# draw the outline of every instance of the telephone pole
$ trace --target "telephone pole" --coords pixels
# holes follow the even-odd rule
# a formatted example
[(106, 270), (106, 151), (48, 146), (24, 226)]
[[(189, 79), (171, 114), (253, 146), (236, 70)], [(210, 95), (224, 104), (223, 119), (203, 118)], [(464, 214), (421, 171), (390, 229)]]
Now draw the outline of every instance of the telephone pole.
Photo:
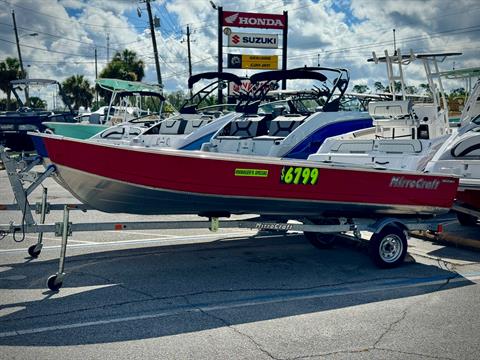
[(192, 75), (192, 69), (191, 56), (190, 39), (190, 32), (189, 25), (187, 25), (187, 33), (186, 31), (187, 39), (188, 59), (189, 75), (190, 78)]
[(158, 84), (162, 86), (162, 80), (159, 61), (157, 46), (154, 25), (151, 10), (150, 1), (153, 1), (151, 0), (143, 0), (147, 3), (146, 4), (149, 20), (151, 35), (153, 48), (154, 50), (154, 56), (156, 68)]
[(107, 33), (106, 37), (107, 47), (106, 45), (107, 55), (107, 64), (109, 61), (110, 44), (109, 42), (110, 38), (109, 37), (109, 33)]
[[(18, 53), (20, 68), (22, 73), (23, 74), (21, 75), (26, 77), (26, 72), (25, 72), (22, 59), (20, 46), (16, 23), (15, 14), (14, 10), (13, 9), (11, 10), (12, 14), (12, 15), (14, 30), (16, 40), (16, 44)], [(28, 102), (28, 94), (27, 85), (24, 90), (25, 94), (25, 100), (27, 104)]]
[[(95, 48), (95, 53), (94, 51), (95, 59), (95, 78), (97, 81), (98, 76), (97, 67), (97, 48)], [(95, 85), (96, 104), (97, 109), (98, 107), (98, 91)]]

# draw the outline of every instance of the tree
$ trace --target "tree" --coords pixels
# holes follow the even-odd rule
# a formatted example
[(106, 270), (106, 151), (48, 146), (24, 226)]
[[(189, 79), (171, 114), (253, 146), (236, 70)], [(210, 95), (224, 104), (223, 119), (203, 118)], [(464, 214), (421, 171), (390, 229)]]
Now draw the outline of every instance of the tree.
[(378, 93), (379, 92), (385, 92), (385, 86), (379, 81), (378, 81), (374, 83), (374, 87), (376, 92)]
[[(144, 70), (144, 64), (142, 60), (138, 59), (137, 54), (133, 51), (126, 49), (121, 52), (116, 52), (113, 58), (100, 73), (100, 78), (111, 78), (132, 81), (141, 81), (145, 75)], [(108, 103), (110, 99), (111, 93), (97, 86), (97, 90), (104, 99)]]
[(430, 87), (428, 83), (423, 83), (419, 85), (420, 89), (422, 89), (423, 94), (425, 94), (431, 96), (432, 94), (431, 89), (430, 91)]
[(406, 93), (409, 94), (415, 94), (419, 91), (418, 90), (415, 86), (407, 86), (405, 89)]
[(10, 107), (11, 91), (10, 85), (10, 81), (25, 78), (25, 74), (20, 70), (20, 64), (18, 60), (19, 59), (7, 57), (4, 61), (0, 62), (0, 88), (7, 96), (7, 101), (6, 105), (7, 111)]
[(90, 84), (87, 79), (85, 79), (83, 75), (74, 75), (64, 80), (62, 86), (63, 92), (62, 96), (64, 103), (70, 103), (73, 107), (73, 108), (78, 110), (81, 105), (86, 108), (91, 106), (93, 98), (93, 90), (90, 86)]
[(361, 93), (365, 93), (369, 91), (370, 90), (368, 86), (366, 85), (354, 85), (353, 90), (353, 92)]
[(38, 109), (46, 109), (47, 107), (47, 102), (38, 97), (32, 96), (30, 98), (29, 96), (28, 104), (31, 108)]

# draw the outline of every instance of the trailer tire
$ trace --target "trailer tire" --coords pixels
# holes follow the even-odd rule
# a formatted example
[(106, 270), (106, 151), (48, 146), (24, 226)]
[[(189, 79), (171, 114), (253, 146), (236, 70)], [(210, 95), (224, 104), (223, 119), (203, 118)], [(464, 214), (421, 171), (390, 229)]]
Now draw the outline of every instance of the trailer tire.
[(335, 239), (335, 235), (331, 234), (326, 234), (311, 232), (304, 232), (304, 235), (309, 242), (314, 246), (319, 249), (326, 249), (331, 248), (333, 243)]
[(460, 224), (464, 226), (475, 226), (477, 222), (478, 219), (475, 216), (461, 212), (456, 212), (457, 218)]
[(400, 265), (404, 261), (407, 251), (407, 238), (403, 230), (396, 226), (390, 225), (385, 227), (378, 233), (373, 234), (369, 243), (369, 254), (374, 264), (380, 268), (393, 268)]

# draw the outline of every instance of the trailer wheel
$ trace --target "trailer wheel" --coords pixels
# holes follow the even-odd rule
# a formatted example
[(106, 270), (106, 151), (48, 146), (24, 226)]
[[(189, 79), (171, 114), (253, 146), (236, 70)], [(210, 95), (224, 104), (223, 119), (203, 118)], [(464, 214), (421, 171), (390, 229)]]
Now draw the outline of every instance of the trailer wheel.
[(404, 232), (399, 228), (395, 226), (386, 226), (385, 228), (371, 237), (369, 244), (369, 253), (372, 260), (375, 265), (380, 268), (392, 268), (398, 266), (404, 261), (407, 251), (407, 238)]
[(331, 248), (333, 243), (335, 239), (335, 235), (331, 234), (326, 234), (311, 232), (304, 232), (304, 235), (310, 243), (314, 246), (319, 249), (324, 249)]
[(31, 246), (28, 249), (28, 254), (33, 258), (38, 258), (39, 254), (41, 253), (41, 249), (37, 249), (37, 245), (36, 244)]
[(464, 226), (475, 226), (477, 222), (478, 219), (475, 216), (461, 212), (456, 212), (457, 218), (460, 224)]
[(63, 281), (58, 281), (57, 279), (57, 275), (53, 275), (49, 277), (47, 281), (47, 286), (50, 290), (54, 291), (58, 291), (62, 286), (63, 285)]

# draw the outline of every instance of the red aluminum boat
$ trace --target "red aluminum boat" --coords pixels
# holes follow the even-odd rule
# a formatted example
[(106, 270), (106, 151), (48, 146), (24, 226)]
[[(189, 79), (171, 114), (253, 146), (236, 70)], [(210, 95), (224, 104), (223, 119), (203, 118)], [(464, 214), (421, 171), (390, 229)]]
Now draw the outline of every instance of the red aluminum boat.
[(43, 141), (51, 162), (57, 167), (56, 177), (59, 182), (83, 203), (102, 211), (115, 213), (152, 214), (198, 214), (210, 216), (219, 216), (244, 213), (266, 215), (287, 216), (291, 219), (306, 217), (335, 216), (379, 217), (386, 214), (401, 216), (428, 216), (449, 211), (459, 185), (456, 177), (440, 175), (318, 163), (306, 160), (297, 160), (192, 151), (109, 145), (45, 134), (34, 134)]

